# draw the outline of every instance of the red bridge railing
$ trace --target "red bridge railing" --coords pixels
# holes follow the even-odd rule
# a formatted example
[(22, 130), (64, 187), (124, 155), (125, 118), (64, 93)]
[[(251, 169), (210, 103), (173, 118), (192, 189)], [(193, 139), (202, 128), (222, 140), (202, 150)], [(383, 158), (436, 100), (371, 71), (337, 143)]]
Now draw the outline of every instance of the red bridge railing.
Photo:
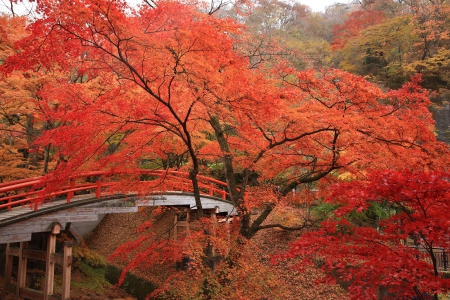
[[(137, 183), (154, 183), (153, 189), (149, 193), (172, 191), (192, 192), (193, 188), (187, 172), (159, 170), (141, 170), (112, 172), (104, 171), (94, 171), (73, 177), (64, 185), (59, 183), (56, 188), (48, 188), (48, 178), (44, 176), (25, 179), (2, 183), (0, 183), (0, 214), (2, 210), (10, 210), (14, 207), (28, 205), (36, 211), (40, 205), (53, 199), (65, 195), (68, 204), (76, 193), (91, 193), (95, 191), (96, 198), (101, 198), (104, 189), (108, 187), (120, 186), (120, 182), (114, 176), (121, 175), (136, 175), (140, 177)], [(226, 183), (209, 177), (198, 175), (197, 178), (199, 182), (200, 193), (204, 195), (214, 196), (226, 200), (229, 195)], [(118, 192), (111, 191), (110, 195)]]

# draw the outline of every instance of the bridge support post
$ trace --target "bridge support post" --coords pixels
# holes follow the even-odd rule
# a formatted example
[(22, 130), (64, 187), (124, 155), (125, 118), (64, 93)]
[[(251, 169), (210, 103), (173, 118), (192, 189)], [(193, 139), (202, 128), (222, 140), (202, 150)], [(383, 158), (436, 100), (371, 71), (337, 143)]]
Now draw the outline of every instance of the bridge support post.
[(70, 287), (71, 273), (72, 255), (72, 251), (73, 243), (71, 242), (65, 242), (64, 247), (64, 252), (62, 268), (63, 268), (62, 281), (62, 300), (69, 300), (70, 298)]
[[(25, 287), (26, 277), (27, 258), (24, 254), (24, 252), (28, 246), (28, 242), (20, 242), (19, 248), (15, 247), (11, 247), (10, 243), (7, 244), (6, 250), (5, 273), (4, 280), (3, 297), (6, 297), (7, 294), (13, 292), (18, 299), (24, 299), (20, 297), (20, 289)], [(15, 286), (11, 284), (13, 264), (13, 258), (15, 255), (19, 260), (17, 276), (17, 280)]]
[(179, 214), (176, 214), (174, 220), (174, 232), (173, 239), (176, 240), (177, 240), (178, 235), (179, 231), (179, 227), (185, 227), (185, 231), (186, 235), (189, 235), (189, 224), (190, 212), (188, 211), (186, 211), (186, 218), (180, 218)]
[(2, 298), (5, 298), (7, 294), (8, 286), (11, 280), (12, 271), (13, 259), (13, 255), (11, 255), (10, 248), (10, 243), (7, 243), (6, 248), (6, 252), (5, 269)]
[(174, 219), (174, 231), (173, 238), (176, 242), (177, 239), (178, 231), (178, 214), (175, 214)]
[[(44, 300), (57, 299), (70, 300), (70, 285), (73, 242), (65, 242), (63, 255), (55, 253), (56, 243), (56, 235), (60, 233), (61, 225), (55, 222), (48, 237), (47, 251), (31, 250), (28, 249), (28, 242), (20, 242), (20, 247), (11, 247), (11, 244), (7, 244), (6, 253), (5, 275), (4, 280), (3, 298), (9, 293), (14, 293), (17, 299)], [(27, 259), (46, 261), (45, 279), (43, 291), (34, 290), (26, 286)], [(56, 297), (53, 295), (54, 281), (54, 275), (55, 263), (62, 265), (62, 297)], [(19, 262), (17, 273), (17, 280), (15, 284), (12, 284), (13, 258), (18, 256)]]
[(49, 296), (53, 294), (54, 277), (54, 273), (55, 263), (52, 256), (55, 252), (56, 244), (56, 235), (60, 233), (61, 225), (58, 223), (54, 224), (51, 232), (48, 236), (47, 248), (46, 253), (46, 269), (45, 273), (44, 294), (44, 300), (47, 300)]
[(19, 251), (19, 261), (18, 270), (17, 281), (16, 292), (16, 296), (19, 297), (20, 289), (24, 287), (25, 287), (26, 279), (27, 262), (27, 258), (24, 255), (24, 251), (28, 246), (28, 242), (20, 242)]
[(101, 193), (102, 183), (100, 179), (99, 178), (96, 182), (96, 198), (99, 199), (100, 199), (101, 195)]

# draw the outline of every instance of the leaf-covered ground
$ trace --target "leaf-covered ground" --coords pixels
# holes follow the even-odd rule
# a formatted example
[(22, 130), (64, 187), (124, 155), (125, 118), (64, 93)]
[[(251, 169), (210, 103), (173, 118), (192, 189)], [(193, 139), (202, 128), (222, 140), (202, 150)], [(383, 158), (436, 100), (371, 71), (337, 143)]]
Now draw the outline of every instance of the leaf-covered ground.
[[(273, 272), (285, 283), (288, 297), (284, 299), (325, 299), (330, 300), (337, 299), (341, 300), (347, 298), (344, 290), (339, 285), (315, 284), (316, 280), (321, 276), (321, 271), (314, 268), (309, 268), (299, 272), (293, 260), (287, 261), (280, 261), (277, 265), (273, 265), (270, 261), (271, 255), (280, 253), (288, 249), (289, 243), (294, 241), (301, 236), (301, 232), (290, 232), (278, 229), (269, 229), (261, 231), (254, 237), (253, 242), (260, 251), (257, 254), (260, 261), (265, 265), (270, 267)], [(138, 236), (135, 230), (141, 223), (149, 218), (151, 214), (151, 209), (145, 209), (139, 213), (131, 214), (115, 214), (107, 215), (86, 241), (89, 248), (106, 257), (113, 253), (116, 248), (123, 243)], [(161, 215), (156, 222), (158, 230), (163, 234), (173, 223), (174, 218), (172, 213), (168, 212)], [(145, 278), (150, 281), (157, 283), (163, 280), (166, 275), (163, 269), (155, 272), (149, 270), (145, 272), (137, 271), (137, 275)], [(271, 222), (270, 218), (267, 222)]]
[[(259, 249), (256, 255), (259, 261), (264, 265), (269, 267), (274, 274), (284, 283), (287, 294), (284, 299), (289, 300), (304, 300), (313, 299), (342, 300), (347, 298), (345, 291), (339, 285), (315, 284), (316, 280), (321, 277), (321, 271), (314, 268), (309, 268), (299, 271), (294, 260), (284, 260), (275, 265), (271, 263), (271, 255), (282, 253), (288, 249), (290, 243), (301, 237), (301, 232), (295, 231), (290, 232), (278, 229), (268, 229), (258, 232), (253, 239), (254, 249)], [(99, 225), (85, 241), (87, 246), (92, 250), (105, 257), (110, 256), (117, 247), (126, 242), (138, 238), (136, 228), (145, 221), (152, 217), (151, 209), (145, 209), (137, 213), (106, 215)], [(75, 300), (99, 300), (103, 299), (120, 300), (129, 300), (136, 299), (114, 286), (108, 286), (101, 292), (80, 288), (72, 285), (71, 298)], [(157, 230), (164, 235), (173, 224), (174, 214), (169, 210), (154, 220), (156, 224), (153, 230)], [(161, 282), (169, 275), (167, 270), (163, 269), (142, 271), (136, 270), (136, 275), (155, 283)], [(72, 271), (72, 280), (81, 281), (83, 276), (80, 272)], [(11, 294), (7, 300), (15, 300)], [(122, 266), (124, 265), (116, 261), (115, 265)], [(265, 223), (272, 222), (271, 217)], [(0, 283), (0, 292), (4, 285)], [(275, 213), (273, 218), (277, 218)], [(4, 281), (1, 276), (0, 281)]]

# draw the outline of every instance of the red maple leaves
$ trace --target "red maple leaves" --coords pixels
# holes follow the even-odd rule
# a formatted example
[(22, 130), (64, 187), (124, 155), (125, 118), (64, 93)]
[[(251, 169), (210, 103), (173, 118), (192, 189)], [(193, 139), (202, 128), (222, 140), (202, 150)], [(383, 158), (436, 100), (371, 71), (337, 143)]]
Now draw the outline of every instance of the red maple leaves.
[[(449, 250), (450, 221), (448, 217), (448, 211), (450, 204), (450, 189), (449, 174), (442, 172), (416, 172), (406, 171), (378, 171), (371, 174), (367, 181), (354, 181), (335, 185), (326, 201), (340, 205), (335, 211), (335, 218), (323, 222), (319, 230), (304, 235), (292, 245), (289, 256), (304, 258), (306, 262), (319, 264), (329, 273), (329, 280), (343, 280), (348, 282), (353, 299), (376, 299), (376, 295), (384, 288), (387, 294), (395, 298), (402, 297), (409, 297), (425, 293), (434, 294), (446, 292), (450, 287), (450, 280), (442, 278), (438, 270), (444, 268), (444, 256)], [(389, 214), (385, 219), (380, 220), (374, 217), (375, 221), (380, 221), (378, 227), (358, 224), (357, 213), (368, 212), (375, 202)]]

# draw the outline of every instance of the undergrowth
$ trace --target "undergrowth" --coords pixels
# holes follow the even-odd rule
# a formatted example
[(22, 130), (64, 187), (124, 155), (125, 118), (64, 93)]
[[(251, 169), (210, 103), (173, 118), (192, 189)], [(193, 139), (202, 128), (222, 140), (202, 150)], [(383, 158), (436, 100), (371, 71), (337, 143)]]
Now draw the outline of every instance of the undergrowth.
[(73, 287), (85, 290), (91, 290), (97, 293), (103, 295), (105, 287), (110, 286), (105, 277), (107, 264), (107, 260), (95, 252), (91, 250), (85, 246), (75, 246), (73, 249), (73, 258), (74, 264), (73, 264), (75, 271), (80, 271), (83, 275), (79, 281), (74, 279), (72, 282)]

